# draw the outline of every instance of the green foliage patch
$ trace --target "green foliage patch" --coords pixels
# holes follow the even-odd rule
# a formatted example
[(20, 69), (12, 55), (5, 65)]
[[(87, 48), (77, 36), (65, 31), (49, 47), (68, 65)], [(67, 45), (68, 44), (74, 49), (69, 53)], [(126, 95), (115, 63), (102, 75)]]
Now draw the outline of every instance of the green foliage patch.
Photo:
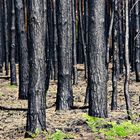
[(48, 137), (47, 135), (47, 140), (58, 140), (69, 139), (73, 139), (73, 136), (69, 134), (66, 134), (60, 130), (56, 130), (56, 132), (52, 134), (51, 133)]
[(70, 134), (66, 134), (60, 130), (56, 130), (56, 132), (55, 133), (47, 132), (46, 131), (40, 132), (37, 128), (35, 132), (36, 133), (32, 133), (28, 132), (29, 135), (33, 138), (37, 138), (41, 135), (43, 135), (43, 138), (44, 136), (46, 140), (60, 140), (69, 139), (73, 139), (74, 137)]
[(107, 140), (114, 140), (118, 138), (124, 138), (128, 136), (135, 135), (133, 134), (138, 134), (140, 131), (140, 123), (135, 123), (129, 120), (124, 120), (120, 123), (119, 123), (115, 121), (110, 121), (110, 122), (105, 119), (101, 118), (92, 117), (87, 115), (85, 115), (83, 116), (86, 121), (86, 122), (88, 125), (92, 130), (94, 134), (99, 134), (97, 133), (104, 135)]

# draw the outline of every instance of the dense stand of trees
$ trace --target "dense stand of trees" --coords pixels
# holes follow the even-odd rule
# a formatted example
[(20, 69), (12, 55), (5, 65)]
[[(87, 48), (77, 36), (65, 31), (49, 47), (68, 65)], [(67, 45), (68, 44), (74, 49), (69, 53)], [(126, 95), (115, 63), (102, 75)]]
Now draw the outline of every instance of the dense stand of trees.
[[(131, 106), (129, 88), (130, 72), (134, 72), (136, 77), (136, 81), (140, 83), (140, 2), (137, 0), (85, 0), (0, 0), (0, 72), (10, 76), (12, 85), (17, 85), (19, 82), (19, 99), (28, 99), (27, 130), (33, 133), (38, 129), (41, 131), (46, 129), (46, 95), (49, 85), (49, 79), (58, 81), (57, 84), (56, 110), (67, 110), (73, 108), (73, 95), (72, 84), (78, 84), (78, 73), (77, 64), (83, 64), (85, 72), (85, 79), (87, 79), (87, 90), (85, 94), (85, 103), (89, 103), (89, 115), (93, 116), (106, 118), (108, 116), (107, 105), (107, 79), (109, 78), (108, 71), (109, 65), (112, 65), (112, 93), (111, 110), (117, 110), (117, 88), (119, 77), (125, 75), (124, 86), (124, 93), (128, 118), (131, 119)], [(18, 64), (19, 71), (17, 73), (16, 64)], [(25, 136), (29, 137), (28, 132)]]

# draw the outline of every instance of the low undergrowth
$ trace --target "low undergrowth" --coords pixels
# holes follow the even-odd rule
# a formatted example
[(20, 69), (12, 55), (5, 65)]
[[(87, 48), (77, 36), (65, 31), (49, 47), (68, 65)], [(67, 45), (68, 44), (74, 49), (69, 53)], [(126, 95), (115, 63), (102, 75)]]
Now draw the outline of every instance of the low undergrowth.
[[(97, 134), (101, 135), (100, 134), (104, 136), (105, 139), (109, 140), (113, 140), (122, 139), (130, 136), (133, 135), (140, 133), (140, 123), (136, 122), (138, 123), (128, 120), (124, 120), (120, 122), (114, 121), (107, 121), (107, 119), (92, 117), (85, 114), (83, 116), (86, 121), (86, 122), (88, 125), (92, 130), (95, 135)], [(98, 140), (98, 137), (97, 138)]]
[[(67, 134), (63, 132), (60, 130), (56, 130), (56, 132), (55, 133), (47, 132), (45, 131), (41, 132), (37, 129), (35, 133), (31, 133), (29, 131), (28, 134), (29, 134), (31, 138), (36, 139), (40, 137), (41, 136), (43, 136), (45, 140), (60, 140), (69, 139), (73, 139), (74, 138), (73, 135), (69, 134)], [(31, 139), (27, 139), (25, 140), (29, 140)]]

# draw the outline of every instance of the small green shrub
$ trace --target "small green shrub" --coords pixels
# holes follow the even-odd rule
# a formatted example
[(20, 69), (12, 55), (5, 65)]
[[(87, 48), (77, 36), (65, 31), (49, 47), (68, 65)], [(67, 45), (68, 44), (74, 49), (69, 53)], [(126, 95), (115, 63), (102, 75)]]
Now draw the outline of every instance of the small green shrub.
[(72, 135), (63, 133), (61, 130), (56, 130), (56, 132), (52, 134), (49, 134), (49, 138), (48, 136), (47, 140), (59, 140), (68, 139), (72, 139), (74, 137)]
[(46, 139), (47, 140), (58, 140), (69, 139), (73, 139), (73, 136), (70, 134), (66, 134), (64, 133), (60, 130), (56, 130), (56, 132), (54, 133), (44, 131), (40, 132), (37, 128), (35, 132), (36, 133), (27, 132), (33, 139), (38, 138), (42, 133), (43, 135)]
[(92, 130), (94, 134), (95, 134), (99, 133), (104, 135), (108, 140), (113, 140), (117, 138), (122, 138), (136, 134), (140, 132), (140, 123), (133, 123), (133, 122), (129, 120), (125, 120), (120, 123), (119, 124), (115, 121), (108, 122), (108, 121), (102, 118), (98, 118), (89, 116), (87, 115), (82, 116), (86, 119), (86, 122), (88, 125)]

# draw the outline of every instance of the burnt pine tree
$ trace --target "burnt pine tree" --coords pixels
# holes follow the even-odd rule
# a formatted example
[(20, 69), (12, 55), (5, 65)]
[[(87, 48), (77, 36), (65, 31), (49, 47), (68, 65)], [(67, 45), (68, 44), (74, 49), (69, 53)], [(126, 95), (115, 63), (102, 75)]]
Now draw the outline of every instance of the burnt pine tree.
[(18, 37), (17, 35), (18, 39), (19, 53), (19, 99), (27, 99), (28, 87), (29, 70), (27, 69), (29, 69), (28, 62), (28, 56), (27, 39), (27, 35), (25, 27), (25, 16), (24, 5), (23, 0), (15, 0), (16, 14), (17, 31)]
[(131, 119), (131, 114), (132, 116), (131, 111), (131, 104), (129, 90), (130, 73), (130, 69), (129, 56), (129, 4), (128, 0), (126, 0), (125, 3), (125, 13), (126, 23), (125, 27), (126, 25), (125, 38), (125, 63), (124, 61), (125, 69), (125, 74), (124, 89), (124, 93), (126, 104), (126, 108), (128, 116), (128, 119)]
[(136, 10), (136, 38), (135, 36), (136, 44), (136, 52), (135, 50), (136, 54), (135, 64), (136, 66), (136, 81), (139, 82), (140, 82), (140, 2), (138, 2), (135, 7), (137, 8), (135, 8)]
[(16, 65), (15, 58), (16, 44), (16, 33), (15, 18), (15, 7), (14, 0), (12, 0), (12, 4), (11, 2), (12, 6), (11, 11), (11, 38), (10, 53), (10, 71), (11, 81), (11, 85), (16, 85), (17, 84), (16, 71)]
[[(28, 32), (28, 42), (29, 48), (28, 46), (29, 52), (29, 82), (28, 101), (28, 105), (27, 122), (27, 126), (26, 128), (27, 132), (35, 133), (37, 129), (38, 130), (41, 131), (45, 131), (46, 129), (46, 81), (46, 71), (45, 52), (45, 36), (46, 34), (44, 28), (45, 22), (45, 18), (44, 18), (46, 14), (44, 13), (46, 9), (43, 8), (45, 8), (44, 3), (45, 5), (44, 0), (28, 0), (27, 6), (28, 6)], [(30, 137), (30, 133), (26, 133), (25, 137)]]
[(71, 0), (56, 0), (57, 25), (58, 33), (58, 87), (57, 92), (56, 109), (59, 110), (65, 110), (70, 109), (73, 104), (72, 84), (72, 14), (71, 16), (72, 11), (71, 4)]
[(3, 19), (3, 8), (2, 10), (3, 5), (3, 1), (0, 1), (0, 72), (2, 72), (3, 64), (3, 42), (4, 44), (3, 39), (3, 21), (2, 23)]
[(112, 58), (113, 56), (112, 64), (113, 62), (112, 66), (113, 64), (112, 71), (112, 99), (111, 106), (111, 110), (116, 110), (117, 108), (117, 83), (119, 74), (118, 70), (119, 72), (119, 57), (118, 53), (119, 54), (118, 52), (119, 48), (118, 43), (119, 45), (118, 39), (119, 35), (118, 37), (119, 33), (119, 28), (118, 24), (119, 25), (118, 23), (119, 19), (118, 14), (119, 16), (118, 11), (118, 0), (114, 0), (113, 2), (114, 18), (113, 35), (112, 39), (113, 37), (112, 51), (113, 49), (113, 54)]
[(89, 115), (97, 117), (103, 117), (103, 118), (107, 117), (107, 72), (105, 64), (105, 51), (106, 47), (105, 30), (105, 0), (99, 0), (101, 1), (95, 0), (89, 0), (88, 4), (89, 8), (89, 26), (88, 35), (89, 33), (88, 40), (88, 77), (89, 97)]
[(72, 1), (71, 5), (72, 3), (72, 53), (73, 67), (73, 83), (74, 85), (78, 83), (78, 74), (76, 64), (77, 66), (77, 56), (76, 41), (76, 1)]
[(9, 73), (9, 42), (10, 38), (9, 40), (9, 34), (8, 36), (9, 32), (9, 26), (10, 28), (9, 24), (10, 26), (9, 20), (10, 22), (9, 18), (10, 19), (8, 15), (10, 15), (11, 9), (9, 6), (11, 2), (12, 1), (4, 0), (3, 1), (3, 12), (4, 10), (3, 14), (4, 12), (3, 18), (4, 16), (3, 20), (4, 26), (3, 24), (4, 30), (4, 46), (5, 50), (4, 48), (5, 52), (5, 65), (6, 75), (10, 74)]

